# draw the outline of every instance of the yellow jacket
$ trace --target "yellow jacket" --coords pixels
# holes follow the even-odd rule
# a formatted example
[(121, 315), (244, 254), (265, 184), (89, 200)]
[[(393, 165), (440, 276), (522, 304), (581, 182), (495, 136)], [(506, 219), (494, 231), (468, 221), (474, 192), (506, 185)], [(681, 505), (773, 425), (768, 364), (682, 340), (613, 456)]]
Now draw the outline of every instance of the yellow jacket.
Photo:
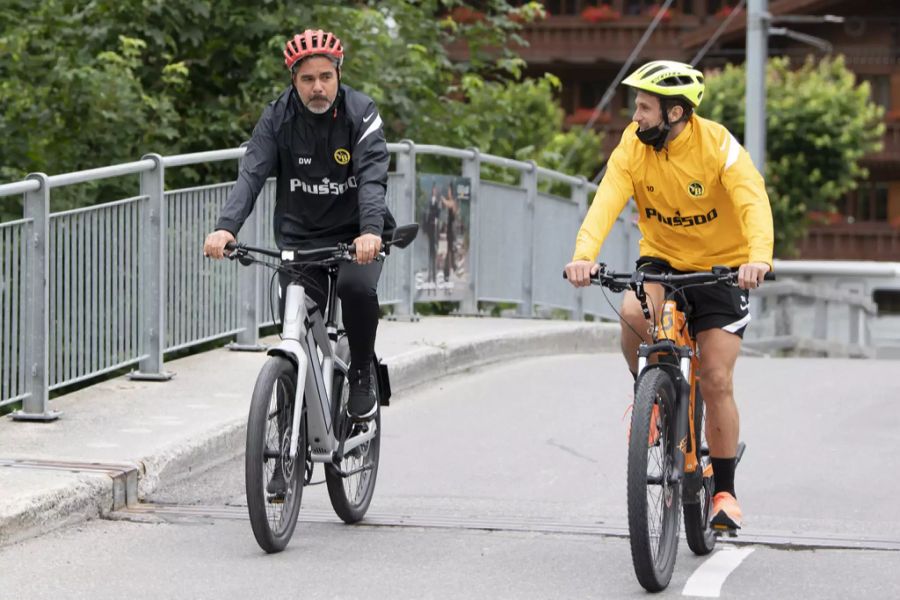
[(725, 127), (715, 122), (693, 115), (682, 132), (658, 153), (636, 137), (637, 123), (632, 123), (624, 132), (607, 165), (607, 170), (578, 234), (573, 259), (594, 261), (616, 218), (631, 197), (635, 198), (638, 211), (638, 225), (643, 237), (640, 243), (640, 255), (663, 258), (680, 271), (704, 271), (717, 264), (734, 267), (749, 262), (763, 262), (772, 266), (773, 230), (771, 209), (763, 180), (747, 153)]

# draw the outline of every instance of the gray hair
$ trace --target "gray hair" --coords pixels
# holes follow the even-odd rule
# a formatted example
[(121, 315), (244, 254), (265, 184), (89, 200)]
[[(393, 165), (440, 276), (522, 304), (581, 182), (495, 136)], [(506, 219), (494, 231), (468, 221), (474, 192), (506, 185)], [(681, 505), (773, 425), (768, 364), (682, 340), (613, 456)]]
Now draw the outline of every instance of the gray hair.
[(291, 76), (293, 77), (296, 73), (297, 70), (302, 63), (311, 58), (320, 57), (326, 58), (331, 61), (336, 70), (339, 71), (342, 65), (343, 59), (339, 59), (329, 55), (325, 54), (312, 54), (314, 55), (307, 56), (299, 60), (292, 65), (291, 70)]

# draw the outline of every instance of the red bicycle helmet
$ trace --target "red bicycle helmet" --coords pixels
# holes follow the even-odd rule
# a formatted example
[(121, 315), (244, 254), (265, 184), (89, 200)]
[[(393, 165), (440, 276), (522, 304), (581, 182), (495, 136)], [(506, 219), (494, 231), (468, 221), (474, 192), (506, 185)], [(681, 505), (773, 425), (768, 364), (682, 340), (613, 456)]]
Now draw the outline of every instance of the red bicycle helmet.
[(284, 52), (286, 67), (290, 70), (299, 61), (310, 56), (323, 55), (334, 58), (338, 61), (338, 68), (342, 63), (344, 54), (340, 40), (333, 33), (320, 30), (307, 30), (297, 35), (287, 41)]

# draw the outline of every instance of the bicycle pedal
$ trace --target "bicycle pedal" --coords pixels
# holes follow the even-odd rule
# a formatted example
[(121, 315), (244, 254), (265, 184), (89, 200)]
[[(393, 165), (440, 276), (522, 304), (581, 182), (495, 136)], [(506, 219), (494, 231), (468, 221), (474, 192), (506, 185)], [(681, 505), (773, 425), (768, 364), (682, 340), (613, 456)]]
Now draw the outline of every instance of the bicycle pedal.
[(716, 537), (720, 537), (725, 536), (731, 538), (735, 538), (738, 536), (737, 529), (732, 528), (724, 526), (719, 526), (715, 525), (712, 527)]
[(268, 495), (267, 498), (268, 503), (273, 504), (284, 504), (285, 500), (285, 496), (280, 494), (276, 495)]

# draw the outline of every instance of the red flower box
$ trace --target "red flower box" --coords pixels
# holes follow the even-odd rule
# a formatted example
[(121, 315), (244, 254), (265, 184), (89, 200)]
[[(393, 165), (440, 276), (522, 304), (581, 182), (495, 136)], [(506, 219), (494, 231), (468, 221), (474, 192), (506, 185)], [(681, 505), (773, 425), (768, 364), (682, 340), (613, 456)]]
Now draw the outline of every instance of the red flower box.
[[(645, 12), (646, 15), (654, 18), (661, 9), (661, 5), (654, 4), (648, 7)], [(673, 16), (673, 12), (671, 8), (666, 9), (661, 18), (661, 21), (666, 22), (670, 22)]]
[(581, 17), (588, 22), (594, 23), (618, 20), (622, 14), (615, 10), (608, 4), (602, 4), (597, 6), (587, 6), (581, 13)]
[(450, 13), (451, 18), (457, 23), (466, 24), (472, 24), (483, 20), (485, 16), (482, 12), (478, 11), (466, 6), (457, 6)]

